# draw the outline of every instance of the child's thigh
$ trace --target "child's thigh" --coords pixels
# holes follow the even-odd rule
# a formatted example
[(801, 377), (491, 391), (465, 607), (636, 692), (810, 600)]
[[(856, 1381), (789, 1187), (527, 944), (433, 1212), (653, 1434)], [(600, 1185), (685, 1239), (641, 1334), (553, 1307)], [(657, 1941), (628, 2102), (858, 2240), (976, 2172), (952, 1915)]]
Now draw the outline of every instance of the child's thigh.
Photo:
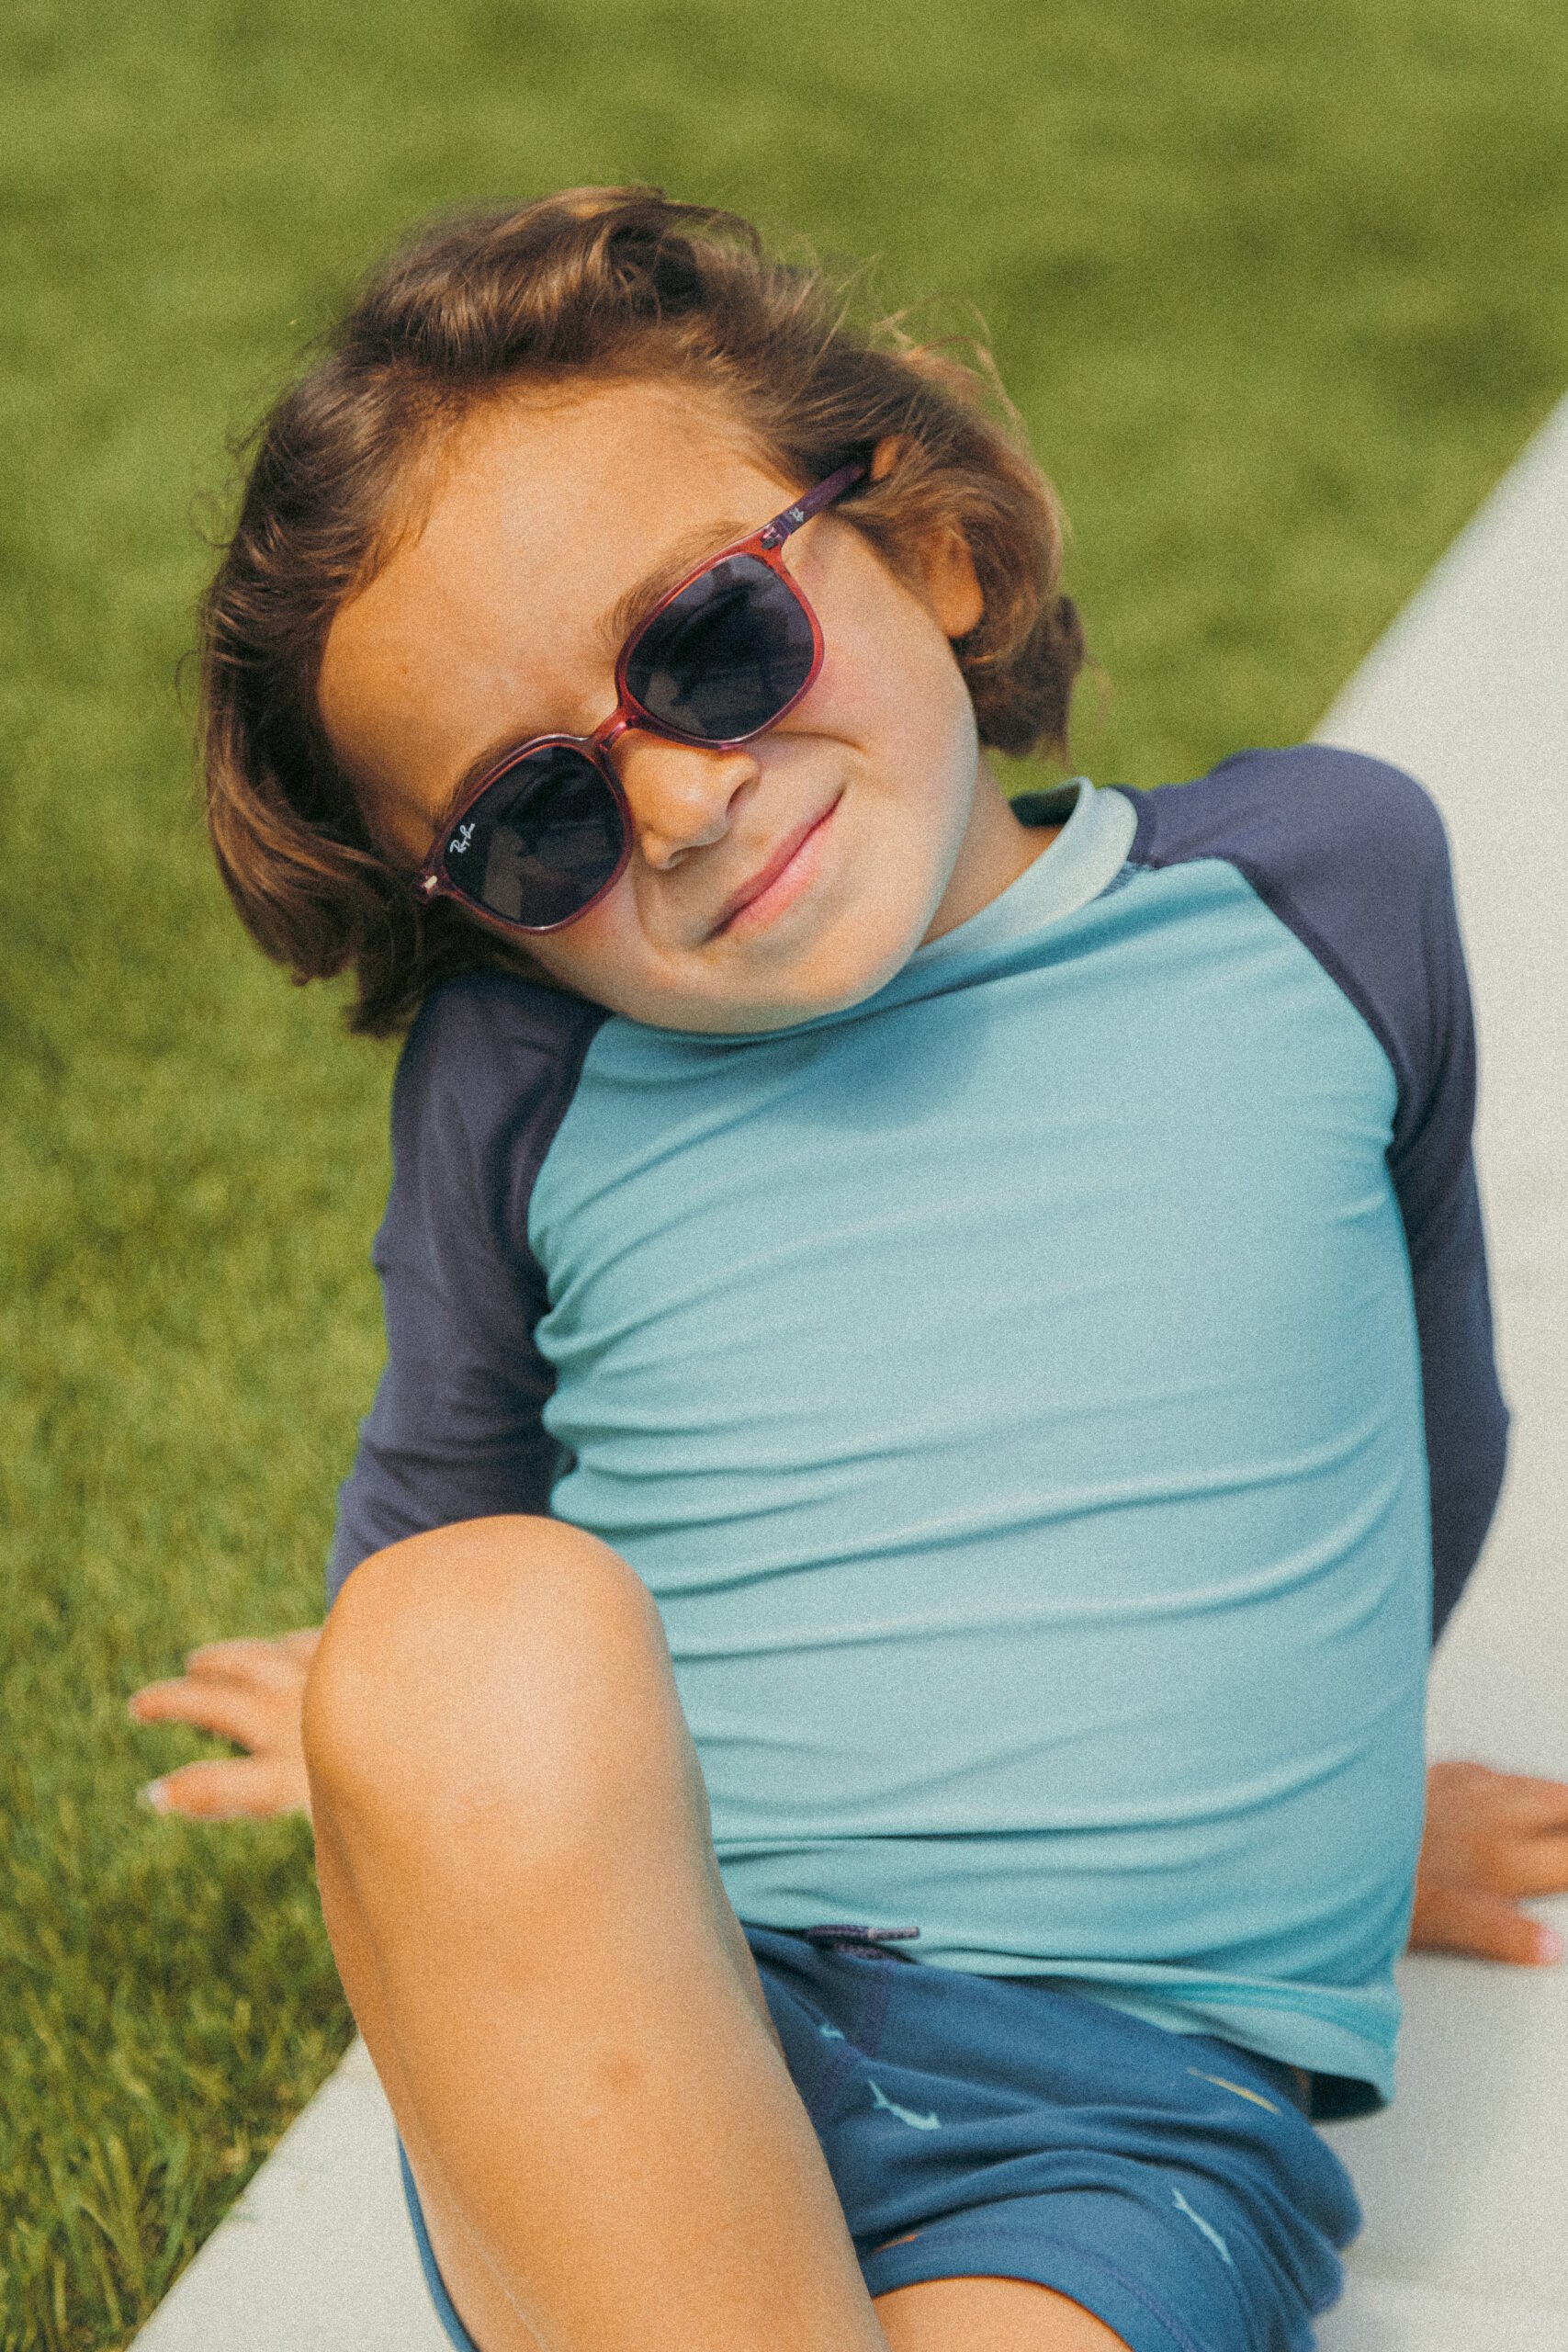
[(1080, 2304), (1034, 2283), (1001, 2278), (966, 2277), (933, 2280), (891, 2291), (875, 2299), (874, 2307), (891, 2352), (1128, 2352), (1124, 2340)]

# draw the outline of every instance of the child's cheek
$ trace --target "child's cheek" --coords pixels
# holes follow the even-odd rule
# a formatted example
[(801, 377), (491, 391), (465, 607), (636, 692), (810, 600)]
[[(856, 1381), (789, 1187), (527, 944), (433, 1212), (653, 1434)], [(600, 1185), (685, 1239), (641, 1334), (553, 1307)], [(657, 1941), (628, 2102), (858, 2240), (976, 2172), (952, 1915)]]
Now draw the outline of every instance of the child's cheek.
[(532, 953), (540, 968), (555, 982), (594, 1002), (615, 1008), (623, 1001), (626, 975), (642, 961), (643, 954), (634, 897), (625, 876), (606, 899), (563, 932), (533, 942)]

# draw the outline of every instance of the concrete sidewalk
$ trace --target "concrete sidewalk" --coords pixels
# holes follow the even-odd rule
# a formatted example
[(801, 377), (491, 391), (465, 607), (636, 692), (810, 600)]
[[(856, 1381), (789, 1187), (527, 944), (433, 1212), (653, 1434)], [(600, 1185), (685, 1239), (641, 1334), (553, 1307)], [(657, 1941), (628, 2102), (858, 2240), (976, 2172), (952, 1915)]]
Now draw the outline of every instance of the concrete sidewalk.
[[(1432, 789), (1449, 822), (1478, 1008), (1483, 1065), (1480, 1148), (1506, 1386), (1516, 1413), (1513, 1468), (1488, 1555), (1446, 1638), (1433, 1679), (1431, 1751), (1568, 1778), (1568, 1467), (1562, 1441), (1568, 1429), (1568, 402), (1564, 402), (1326, 715), (1320, 735), (1406, 766)], [(1383, 2116), (1331, 2132), (1359, 2188), (1367, 2218), (1343, 2301), (1320, 2330), (1321, 2352), (1568, 2352), (1568, 1967), (1527, 1973), (1426, 1956), (1402, 1966), (1407, 2011), (1397, 2104)], [(356, 2044), (137, 2339), (138, 2352), (446, 2352), (423, 2288), (399, 2189), (390, 2121), (367, 2055)], [(1568, 1901), (1540, 1907), (1568, 1933)]]
[[(1568, 1778), (1568, 401), (1552, 417), (1327, 714), (1320, 736), (1398, 762), (1428, 785), (1448, 820), (1477, 1009), (1482, 1072), (1477, 1148), (1489, 1235), (1504, 1384), (1516, 1415), (1510, 1477), (1486, 1556), (1438, 1656), (1429, 1715), (1430, 1752)], [(1368, 2217), (1345, 2305), (1321, 2331), (1324, 2352), (1568, 2346), (1568, 1966), (1538, 1974), (1427, 1957), (1404, 1964), (1407, 2009), (1397, 2104), (1384, 2116), (1330, 2133), (1357, 2178)], [(1568, 1904), (1539, 1906), (1568, 1929)]]

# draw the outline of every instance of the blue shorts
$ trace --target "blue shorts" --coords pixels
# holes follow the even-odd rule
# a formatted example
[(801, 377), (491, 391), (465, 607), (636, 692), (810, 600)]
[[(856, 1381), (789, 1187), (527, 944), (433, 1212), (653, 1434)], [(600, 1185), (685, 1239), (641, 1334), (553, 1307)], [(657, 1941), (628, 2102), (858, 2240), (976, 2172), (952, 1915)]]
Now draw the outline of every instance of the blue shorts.
[[(1360, 2224), (1347, 2171), (1306, 2120), (1297, 2072), (1217, 2039), (1173, 2033), (1039, 1979), (987, 1977), (916, 1962), (854, 1929), (793, 1932), (746, 1926), (792, 2075), (821, 2142), (871, 2295), (934, 2278), (981, 2274), (1037, 2281), (1084, 2304), (1137, 2352), (1311, 2352), (1314, 2317), (1336, 2299), (1342, 2280), (1337, 2254)], [(406, 2161), (403, 2173), (422, 2261), (441, 2318), (459, 2352), (476, 2352), (439, 2280)]]

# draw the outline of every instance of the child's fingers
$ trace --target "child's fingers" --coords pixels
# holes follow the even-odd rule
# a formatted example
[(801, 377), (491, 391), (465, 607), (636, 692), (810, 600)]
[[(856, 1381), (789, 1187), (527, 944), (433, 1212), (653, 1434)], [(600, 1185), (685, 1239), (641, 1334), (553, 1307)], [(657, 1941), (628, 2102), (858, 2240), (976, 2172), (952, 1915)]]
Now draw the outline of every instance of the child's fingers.
[(1445, 1806), (1483, 1825), (1505, 1819), (1519, 1828), (1568, 1828), (1568, 1781), (1502, 1772), (1474, 1761), (1442, 1760), (1428, 1767), (1428, 1798), (1432, 1807)]
[(1554, 1893), (1568, 1890), (1568, 1784), (1527, 1776), (1504, 1774), (1474, 1762), (1443, 1762), (1430, 1767), (1423, 1864), (1432, 1879), (1507, 1896)]
[(1520, 1775), (1495, 1775), (1503, 1783), (1497, 1798), (1523, 1829), (1568, 1832), (1568, 1783)]
[(199, 1762), (185, 1766), (148, 1784), (140, 1796), (152, 1810), (213, 1821), (243, 1817), (266, 1817), (308, 1807), (309, 1791), (302, 1763), (294, 1768), (283, 1759), (245, 1758)]
[(1562, 1941), (1553, 1929), (1533, 1919), (1506, 1897), (1464, 1887), (1420, 1885), (1410, 1936), (1411, 1949), (1445, 1950), (1513, 1964), (1545, 1965), (1562, 1957)]
[(1543, 1834), (1537, 1832), (1499, 1839), (1487, 1860), (1486, 1882), (1496, 1891), (1513, 1896), (1537, 1896), (1568, 1892), (1568, 1833)]
[(277, 1637), (238, 1637), (203, 1645), (186, 1654), (186, 1672), (198, 1676), (263, 1682), (278, 1687), (295, 1687), (299, 1681), (320, 1638), (321, 1628), (309, 1628)]
[(288, 1694), (245, 1687), (243, 1683), (193, 1677), (150, 1685), (135, 1693), (128, 1705), (132, 1720), (141, 1724), (181, 1723), (252, 1748), (287, 1744), (299, 1737), (299, 1707)]

